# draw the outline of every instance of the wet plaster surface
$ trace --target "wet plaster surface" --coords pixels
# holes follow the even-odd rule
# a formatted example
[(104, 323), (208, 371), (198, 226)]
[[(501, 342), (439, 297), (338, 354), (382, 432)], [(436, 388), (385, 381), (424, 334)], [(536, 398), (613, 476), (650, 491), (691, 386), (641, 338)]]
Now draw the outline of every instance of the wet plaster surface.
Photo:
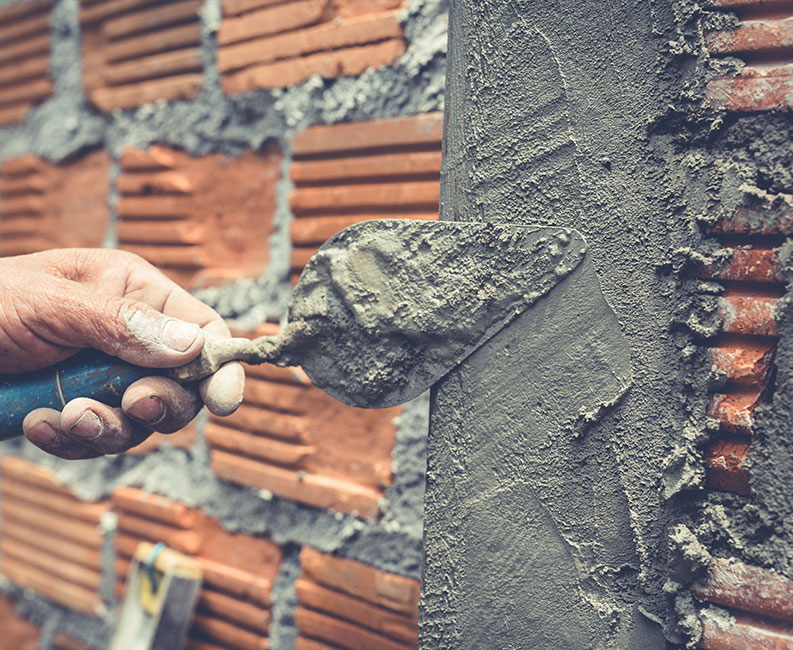
[[(112, 217), (104, 245), (114, 247), (119, 157), (124, 148), (163, 144), (197, 155), (217, 153), (233, 156), (275, 144), (282, 150), (281, 179), (276, 186), (275, 231), (269, 239), (269, 267), (262, 276), (195, 292), (241, 330), (284, 317), (291, 290), (289, 278), (289, 252), (291, 140), (298, 131), (313, 125), (407, 115), (443, 109), (447, 21), (447, 6), (445, 0), (413, 0), (401, 16), (409, 48), (395, 64), (354, 77), (325, 80), (315, 77), (291, 89), (255, 91), (228, 98), (222, 92), (216, 62), (216, 34), (221, 17), (220, 0), (205, 0), (202, 9), (202, 56), (206, 69), (202, 94), (192, 101), (150, 104), (131, 110), (100, 114), (86, 102), (81, 85), (81, 50), (77, 0), (53, 0), (51, 73), (55, 81), (55, 95), (31, 111), (25, 123), (0, 130), (0, 162), (30, 152), (55, 163), (68, 161), (90, 150), (104, 148), (111, 153), (109, 212)], [(274, 610), (269, 642), (275, 650), (292, 648), (296, 632), (292, 616), (296, 602), (293, 583), (299, 572), (297, 553), (303, 544), (375, 565), (383, 570), (418, 578), (422, 559), (422, 526), (428, 399), (426, 394), (406, 404), (397, 422), (393, 485), (387, 489), (377, 523), (314, 508), (218, 480), (209, 468), (209, 450), (201, 437), (189, 452), (167, 447), (143, 457), (121, 456), (84, 463), (49, 458), (22, 441), (0, 444), (0, 454), (15, 453), (56, 469), (60, 478), (86, 500), (104, 499), (116, 485), (136, 485), (202, 509), (233, 531), (270, 536), (285, 548), (285, 559), (274, 587)], [(45, 625), (41, 648), (46, 650), (60, 629), (98, 649), (104, 649), (114, 622), (112, 612), (105, 620), (90, 619), (54, 606), (31, 592), (6, 584), (0, 587), (13, 593), (23, 614)], [(104, 553), (104, 568), (110, 577), (113, 572), (112, 553)], [(109, 529), (107, 549), (111, 549), (113, 530)], [(1, 6), (14, 0), (0, 0)]]
[[(719, 288), (689, 277), (698, 260), (711, 260), (717, 244), (704, 239), (702, 225), (767, 192), (790, 192), (790, 117), (779, 115), (732, 117), (702, 107), (708, 77), (741, 68), (734, 60), (711, 61), (703, 47), (703, 30), (735, 24), (734, 16), (706, 11), (699, 2), (504, 2), (452, 2), (441, 215), (443, 219), (550, 224), (578, 229), (587, 241), (590, 260), (630, 347), (635, 380), (625, 396), (611, 409), (603, 411), (578, 442), (559, 433), (527, 464), (493, 453), (484, 457), (492, 476), (482, 476), (479, 495), (502, 482), (526, 493), (506, 499), (501, 516), (477, 502), (425, 539), (429, 567), (451, 552), (449, 539), (484, 538), (500, 525), (511, 534), (484, 547), (496, 558), (512, 541), (526, 550), (548, 548), (539, 565), (557, 570), (534, 572), (515, 559), (502, 588), (474, 594), (476, 568), (466, 567), (458, 578), (427, 584), (420, 632), (428, 647), (455, 647), (455, 631), (466, 627), (465, 612), (472, 601), (506, 612), (517, 589), (535, 590), (532, 617), (547, 635), (512, 647), (575, 648), (658, 648), (695, 644), (700, 631), (686, 584), (708, 565), (709, 557), (691, 551), (709, 545), (717, 554), (753, 559), (789, 574), (790, 538), (782, 519), (791, 521), (789, 439), (790, 410), (780, 397), (758, 419), (762, 433), (750, 454), (749, 471), (758, 480), (755, 502), (704, 491), (703, 447), (716, 432), (705, 416), (708, 389), (714, 386), (702, 346), (717, 333), (713, 306)], [(437, 432), (453, 435), (453, 405), (467, 410), (472, 391), (446, 384), (435, 395), (430, 446), (429, 506), (439, 512), (469, 490), (464, 464), (446, 464), (447, 449), (470, 443), (475, 458), (481, 439), (436, 440)], [(583, 483), (565, 491), (566, 472), (549, 471), (555, 464), (567, 468), (576, 461)], [(502, 412), (495, 398), (470, 415), (483, 423)], [(483, 384), (496, 381), (505, 368), (496, 362), (478, 368)], [(784, 342), (779, 348), (777, 384), (788, 374)], [(532, 521), (520, 526), (524, 515), (514, 503), (531, 503)], [(523, 639), (525, 620), (511, 619)]]

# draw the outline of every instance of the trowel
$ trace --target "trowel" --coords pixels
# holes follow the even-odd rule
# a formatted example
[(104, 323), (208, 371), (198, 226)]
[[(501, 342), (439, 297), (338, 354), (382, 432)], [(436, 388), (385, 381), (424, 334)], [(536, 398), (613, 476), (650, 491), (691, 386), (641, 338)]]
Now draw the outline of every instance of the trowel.
[[(358, 407), (377, 408), (403, 403), (428, 389), (527, 309), (548, 294), (554, 286), (578, 267), (586, 253), (586, 244), (578, 232), (564, 228), (491, 223), (433, 222), (394, 219), (367, 221), (346, 228), (327, 241), (309, 261), (295, 288), (281, 333), (252, 340), (241, 338), (207, 340), (200, 356), (182, 367), (167, 369), (140, 368), (94, 350), (85, 350), (61, 364), (30, 373), (0, 376), (0, 439), (21, 435), (23, 418), (35, 407), (61, 408), (75, 397), (90, 397), (117, 407), (127, 386), (145, 376), (161, 374), (186, 384), (198, 381), (233, 359), (252, 364), (269, 362), (281, 366), (301, 366), (315, 385), (342, 402)], [(597, 279), (591, 272), (592, 291), (603, 301)]]

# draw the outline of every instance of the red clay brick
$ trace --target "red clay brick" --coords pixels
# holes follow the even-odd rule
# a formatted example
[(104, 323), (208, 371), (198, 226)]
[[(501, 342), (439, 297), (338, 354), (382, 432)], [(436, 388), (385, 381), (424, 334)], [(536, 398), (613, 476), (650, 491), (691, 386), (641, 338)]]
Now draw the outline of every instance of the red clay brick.
[(295, 624), (300, 634), (314, 638), (324, 639), (339, 647), (351, 650), (369, 650), (373, 648), (380, 650), (401, 650), (410, 649), (412, 645), (392, 640), (356, 625), (298, 606), (295, 611)]
[(300, 187), (295, 190), (290, 199), (291, 208), (296, 213), (320, 210), (328, 212), (359, 208), (387, 208), (395, 206), (403, 206), (408, 209), (431, 209), (439, 204), (439, 181), (421, 181), (420, 182), (384, 183), (356, 186)]
[(255, 434), (298, 443), (306, 443), (310, 438), (309, 425), (306, 419), (301, 416), (282, 414), (252, 405), (242, 404), (235, 413), (222, 420), (229, 426), (239, 430), (246, 430)]
[(0, 550), (4, 557), (12, 558), (23, 564), (27, 564), (50, 575), (54, 583), (59, 584), (63, 582), (72, 583), (98, 593), (101, 579), (99, 570), (89, 568), (73, 562), (64, 562), (62, 558), (20, 542), (3, 537), (0, 541)]
[(10, 521), (45, 534), (60, 536), (80, 544), (98, 547), (102, 541), (102, 536), (95, 525), (81, 522), (43, 510), (38, 509), (22, 502), (18, 502), (8, 498), (4, 498), (2, 504), (3, 521)]
[(790, 0), (708, 0), (708, 4), (714, 7), (731, 8), (751, 6), (770, 6), (788, 4)]
[(102, 515), (109, 510), (109, 503), (86, 503), (77, 499), (68, 488), (57, 482), (54, 471), (8, 455), (1, 460), (0, 511), (3, 515), (0, 530), (0, 570), (13, 581), (67, 607), (72, 607), (93, 615), (102, 604), (99, 594), (102, 535), (98, 528)]
[(703, 635), (698, 646), (706, 650), (793, 650), (793, 628), (766, 621), (759, 620), (736, 612), (731, 614), (731, 620), (725, 622), (706, 615), (701, 616), (703, 627)]
[(277, 88), (293, 86), (305, 81), (315, 74), (325, 78), (333, 78), (341, 76), (358, 76), (370, 68), (377, 69), (391, 63), (405, 52), (405, 42), (401, 39), (390, 39), (376, 43), (313, 54), (302, 57), (253, 66), (224, 76), (222, 82), (226, 94), (234, 94), (248, 91), (258, 88)]
[(732, 433), (752, 436), (754, 423), (754, 413), (756, 408), (761, 402), (761, 391), (750, 389), (742, 392), (726, 394), (715, 394), (711, 395), (708, 406), (707, 415), (720, 421), (722, 430)]
[(0, 596), (0, 628), (3, 634), (3, 642), (7, 648), (15, 650), (38, 650), (40, 631), (36, 625), (21, 617), (16, 613), (14, 603), (5, 596)]
[(710, 486), (718, 490), (723, 490), (747, 496), (750, 492), (748, 480), (742, 465), (749, 451), (749, 443), (741, 440), (718, 440), (705, 453), (705, 463), (708, 470), (708, 479)]
[(218, 476), (227, 480), (266, 490), (283, 497), (318, 507), (354, 514), (363, 518), (374, 518), (378, 512), (381, 492), (350, 481), (307, 473), (303, 470), (285, 469), (215, 449), (212, 452), (211, 462), (212, 468)]
[(241, 601), (225, 594), (204, 589), (200, 596), (197, 607), (197, 611), (202, 614), (228, 620), (242, 625), (254, 631), (266, 634), (268, 630), (271, 616), (269, 611), (263, 611), (261, 607)]
[(263, 7), (281, 3), (284, 0), (222, 0), (222, 9), (224, 17), (233, 16)]
[(200, 52), (200, 22), (198, 11), (201, 5), (200, 0), (183, 0), (165, 3), (152, 2), (148, 0), (112, 0), (90, 5), (82, 5), (80, 17), (83, 28), (83, 81), (89, 100), (104, 112), (119, 108), (125, 109), (160, 100), (169, 101), (192, 98), (200, 92), (203, 78), (202, 63)]
[(757, 343), (745, 340), (723, 339), (719, 346), (710, 349), (712, 368), (715, 372), (722, 373), (726, 376), (727, 381), (746, 386), (764, 385), (772, 367), (775, 345), (767, 343)]
[(200, 0), (181, 0), (164, 4), (156, 3), (133, 13), (105, 21), (103, 25), (103, 34), (112, 41), (141, 32), (153, 31), (173, 24), (198, 18), (197, 13), (201, 5)]
[(721, 328), (723, 332), (733, 334), (765, 336), (778, 336), (777, 324), (774, 315), (774, 311), (779, 299), (775, 297), (770, 297), (747, 294), (728, 294), (719, 299), (718, 315), (721, 321)]
[(292, 467), (301, 465), (304, 460), (316, 452), (316, 448), (312, 446), (287, 443), (261, 436), (253, 436), (244, 431), (240, 431), (214, 423), (208, 423), (206, 430), (206, 439), (212, 447), (243, 456), (253, 458), (283, 466)]
[(36, 2), (32, 3), (20, 2), (0, 9), (0, 65), (0, 85), (0, 126), (22, 121), (30, 108), (53, 93), (53, 84), (49, 77), (48, 63), (49, 57), (49, 3)]
[(97, 615), (97, 610), (102, 606), (102, 602), (94, 591), (65, 581), (54, 582), (51, 575), (47, 572), (33, 567), (26, 563), (3, 555), (0, 559), (0, 571), (13, 582), (38, 592), (46, 598), (67, 608), (77, 610), (93, 616)]
[(39, 55), (45, 55), (49, 56), (49, 38), (46, 34), (38, 37), (29, 39), (16, 43), (5, 45), (0, 52), (0, 63), (7, 63)]
[(292, 164), (290, 176), (296, 184), (312, 182), (344, 181), (381, 178), (407, 178), (415, 176), (429, 176), (434, 180), (439, 179), (442, 153), (437, 151), (396, 152), (392, 153), (358, 156), (346, 158), (334, 158), (330, 160), (298, 160)]
[[(150, 171), (169, 170), (175, 168), (179, 163), (177, 156), (177, 152), (166, 147), (153, 145), (146, 150), (134, 148), (125, 148), (122, 153), (121, 158), (121, 167), (124, 172), (139, 171)], [(119, 178), (119, 187), (121, 190), (121, 178)], [(157, 179), (160, 176), (152, 176)], [(153, 178), (144, 176), (143, 178)]]
[(727, 249), (731, 255), (728, 263), (722, 268), (706, 267), (703, 271), (702, 276), (719, 280), (748, 281), (765, 283), (782, 282), (784, 279), (774, 250), (753, 248), (741, 248), (739, 249)]
[(122, 84), (142, 81), (148, 79), (200, 71), (202, 66), (201, 53), (195, 48), (186, 49), (154, 54), (127, 62), (107, 67), (103, 72), (103, 78), (106, 84), (113, 86)]
[(51, 490), (37, 488), (32, 485), (10, 480), (3, 480), (0, 484), (3, 497), (21, 501), (46, 510), (50, 510), (62, 515), (95, 523), (107, 509), (106, 505), (102, 503), (87, 503), (79, 501), (73, 497), (69, 497), (56, 493)]
[(419, 593), (419, 584), (417, 580), (381, 571), (360, 562), (332, 556), (304, 546), (299, 557), (304, 576), (319, 584), (365, 600), (369, 602), (409, 616), (416, 616)]
[(222, 22), (218, 35), (218, 43), (221, 47), (229, 44), (254, 38), (291, 30), (313, 24), (321, 20), (329, 6), (328, 0), (303, 0), (299, 2), (292, 2), (271, 7), (267, 7), (249, 12), (237, 18), (228, 18)]
[(119, 197), (117, 211), (121, 218), (118, 224), (119, 247), (138, 254), (158, 266), (175, 280), (188, 287), (203, 286), (245, 277), (257, 277), (268, 265), (269, 237), (273, 231), (272, 216), (275, 210), (275, 185), (279, 175), (280, 154), (272, 147), (260, 153), (250, 152), (233, 159), (216, 154), (195, 158), (179, 151), (153, 146), (147, 152), (128, 150), (122, 153), (122, 173), (118, 179)]
[(697, 598), (725, 606), (785, 621), (793, 621), (793, 582), (772, 571), (733, 560), (718, 558), (713, 562), (706, 578), (692, 585), (692, 592)]
[(186, 48), (193, 45), (197, 49), (200, 44), (201, 34), (199, 24), (188, 24), (169, 28), (148, 34), (141, 35), (130, 39), (109, 43), (102, 52), (109, 68), (128, 60), (151, 55), (178, 48)]
[(27, 155), (4, 163), (0, 172), (0, 231), (4, 236), (0, 245), (0, 255), (28, 253), (47, 248), (80, 246), (96, 247), (101, 245), (108, 222), (107, 200), (109, 185), (110, 158), (104, 151), (95, 151), (67, 164), (53, 165)]
[(728, 30), (720, 30), (708, 33), (705, 37), (705, 43), (710, 52), (714, 54), (720, 54), (769, 53), (775, 50), (785, 50), (793, 46), (793, 24), (788, 20), (755, 20), (748, 22), (743, 22), (736, 29)]
[(3, 540), (10, 540), (46, 551), (63, 559), (90, 568), (99, 570), (101, 563), (100, 551), (97, 547), (85, 545), (63, 539), (58, 539), (57, 543), (53, 544), (50, 535), (44, 535), (39, 531), (15, 522), (12, 518), (3, 522), (1, 530)]
[(115, 508), (137, 515), (155, 520), (182, 529), (189, 529), (196, 525), (198, 517), (196, 511), (182, 504), (158, 495), (147, 493), (137, 488), (121, 486), (113, 491), (113, 503)]
[(267, 650), (268, 642), (266, 637), (244, 629), (232, 623), (222, 620), (197, 614), (194, 618), (190, 634), (200, 635), (235, 650)]
[(378, 120), (367, 122), (357, 122), (333, 125), (316, 126), (299, 133), (295, 138), (293, 145), (293, 152), (296, 157), (321, 154), (330, 157), (332, 153), (356, 151), (414, 145), (424, 145), (437, 146), (440, 151), (443, 129), (443, 113), (428, 113), (413, 116)]
[(709, 232), (714, 233), (737, 234), (758, 234), (762, 235), (775, 234), (793, 234), (793, 209), (787, 207), (793, 204), (793, 195), (779, 194), (774, 197), (774, 202), (780, 204), (772, 209), (744, 206), (737, 208), (729, 218), (721, 219), (709, 228)]
[(52, 645), (53, 650), (93, 650), (92, 648), (68, 635), (62, 632), (57, 634), (53, 640)]
[(38, 56), (21, 61), (14, 65), (0, 70), (0, 86), (16, 82), (24, 81), (33, 78), (48, 74), (49, 64), (48, 56)]
[(258, 38), (254, 40), (231, 44), (219, 49), (218, 62), (220, 71), (224, 73), (254, 65), (311, 54), (318, 52), (362, 45), (382, 40), (400, 38), (403, 32), (397, 20), (398, 12), (388, 12), (382, 14), (345, 19), (339, 18), (331, 22), (288, 33)]
[(148, 495), (137, 489), (126, 487), (114, 491), (113, 501), (118, 514), (119, 532), (115, 538), (118, 556), (117, 573), (123, 581), (129, 569), (130, 561), (140, 541), (162, 541), (195, 557), (201, 564), (204, 576), (197, 613), (190, 631), (189, 648), (218, 647), (224, 650), (266, 647), (266, 633), (269, 625), (272, 583), (277, 574), (281, 559), (281, 551), (271, 540), (226, 532), (218, 522), (201, 512), (160, 496)]
[(437, 113), (365, 122), (313, 127), (297, 135), (294, 142), (295, 160), (291, 175), (296, 187), (291, 198), (292, 209), (297, 215), (291, 226), (293, 249), (290, 262), (294, 280), (321, 243), (341, 229), (359, 221), (388, 218), (436, 219), (438, 206), (442, 127), (442, 115)]
[(379, 608), (364, 601), (327, 588), (304, 579), (300, 579), (295, 583), (299, 602), (305, 607), (356, 623), (393, 639), (410, 644), (414, 648), (417, 644), (417, 621), (416, 616), (409, 617)]
[(200, 558), (204, 575), (204, 581), (213, 588), (224, 592), (244, 601), (249, 600), (264, 607), (272, 605), (271, 599), (272, 581), (261, 576), (204, 558)]
[(309, 639), (304, 637), (298, 637), (295, 641), (294, 650), (337, 650), (338, 646), (334, 646), (319, 642), (313, 639)]
[(201, 90), (202, 74), (183, 74), (150, 80), (144, 83), (116, 87), (100, 88), (91, 93), (91, 99), (98, 108), (106, 112), (118, 108), (126, 109), (161, 100), (171, 101), (194, 98)]
[(712, 106), (735, 112), (763, 111), (775, 109), (785, 109), (793, 107), (793, 65), (767, 65), (747, 65), (738, 76), (717, 79), (709, 83), (706, 94), (709, 102)]
[(328, 78), (344, 75), (358, 75), (368, 68), (390, 64), (404, 52), (405, 45), (395, 9), (404, 5), (400, 0), (303, 0), (275, 4), (267, 0), (223, 0), (225, 19), (220, 27), (218, 60), (226, 92), (232, 94), (260, 88), (284, 87), (300, 83), (315, 74)]

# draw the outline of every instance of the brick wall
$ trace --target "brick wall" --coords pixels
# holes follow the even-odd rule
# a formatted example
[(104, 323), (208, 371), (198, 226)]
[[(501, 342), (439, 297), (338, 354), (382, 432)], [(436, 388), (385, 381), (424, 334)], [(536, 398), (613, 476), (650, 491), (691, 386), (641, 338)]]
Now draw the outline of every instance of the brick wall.
[(0, 126), (20, 121), (25, 117), (31, 107), (49, 96), (53, 90), (52, 80), (49, 75), (49, 58), (50, 50), (48, 1), (19, 3), (0, 9), (0, 93)]
[[(713, 218), (705, 233), (715, 249), (710, 252), (714, 263), (701, 267), (699, 275), (722, 286), (717, 308), (718, 333), (707, 342), (712, 386), (707, 415), (717, 423), (718, 431), (705, 452), (709, 488), (751, 498), (752, 486), (743, 467), (755, 433), (755, 410), (770, 401), (774, 371), (774, 358), (779, 336), (775, 314), (776, 306), (787, 290), (778, 260), (778, 248), (791, 233), (790, 195), (770, 195), (747, 200), (725, 215), (722, 205), (714, 205), (714, 213), (725, 216)], [(710, 104), (736, 115), (748, 112), (790, 108), (793, 67), (789, 53), (793, 12), (788, 3), (751, 0), (711, 0), (712, 8), (733, 12), (737, 19), (735, 28), (707, 32), (705, 42), (710, 54), (716, 58), (737, 57), (745, 64), (738, 74), (717, 78), (709, 82), (707, 93)], [(701, 605), (702, 638), (699, 646), (710, 650), (733, 648), (793, 648), (793, 583), (769, 570), (725, 558), (716, 558), (707, 574), (691, 588)]]
[[(94, 0), (0, 1), (0, 63), (0, 124), (0, 255), (8, 256), (66, 246), (113, 246), (137, 253), (219, 310), (241, 336), (276, 332), (292, 287), (307, 258), (327, 238), (350, 223), (383, 216), (434, 219), (437, 215), (442, 120), (446, 11), (444, 2), (389, 0)], [(164, 542), (201, 562), (204, 580), (187, 647), (191, 650), (415, 647), (427, 400), (377, 412), (345, 407), (318, 390), (298, 368), (251, 367), (243, 407), (231, 418), (200, 416), (180, 433), (154, 436), (123, 457), (71, 463), (50, 458), (22, 442), (0, 444), (0, 592), (0, 624), (19, 638), (14, 647), (68, 650), (103, 649), (112, 635), (132, 555), (140, 541)]]

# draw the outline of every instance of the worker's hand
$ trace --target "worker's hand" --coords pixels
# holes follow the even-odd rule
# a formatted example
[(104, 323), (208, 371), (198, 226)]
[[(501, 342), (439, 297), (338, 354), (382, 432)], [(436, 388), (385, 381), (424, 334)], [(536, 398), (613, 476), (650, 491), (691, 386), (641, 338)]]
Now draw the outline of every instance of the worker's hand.
[[(156, 368), (181, 366), (199, 355), (206, 336), (228, 337), (229, 330), (216, 312), (193, 297), (140, 257), (119, 250), (63, 249), (0, 259), (0, 373), (22, 372), (47, 367), (67, 358), (89, 346), (139, 366)], [(230, 363), (200, 382), (197, 392), (160, 376), (145, 377), (131, 385), (123, 395), (121, 408), (113, 408), (92, 399), (80, 398), (68, 402), (61, 412), (43, 408), (32, 411), (24, 420), (23, 429), (28, 439), (43, 450), (64, 458), (77, 459), (122, 452), (140, 443), (154, 430), (169, 434), (185, 426), (205, 404), (215, 414), (228, 415), (241, 403), (245, 376), (240, 363)]]

